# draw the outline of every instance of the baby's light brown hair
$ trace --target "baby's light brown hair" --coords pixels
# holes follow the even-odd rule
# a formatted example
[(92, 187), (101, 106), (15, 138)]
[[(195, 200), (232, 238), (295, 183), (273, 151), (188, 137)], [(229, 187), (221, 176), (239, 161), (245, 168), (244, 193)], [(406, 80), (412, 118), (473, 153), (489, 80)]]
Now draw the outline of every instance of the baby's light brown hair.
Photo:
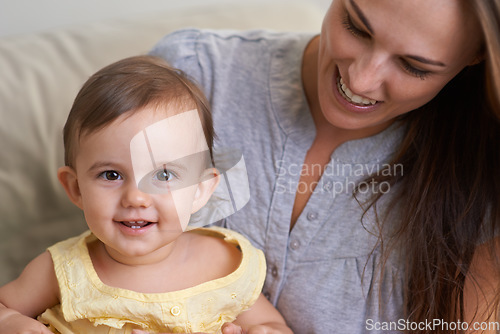
[(211, 157), (214, 138), (213, 124), (208, 102), (200, 88), (183, 72), (170, 66), (161, 58), (150, 56), (135, 56), (118, 61), (103, 68), (90, 77), (81, 88), (75, 99), (64, 128), (65, 165), (73, 167), (78, 143), (82, 136), (90, 134), (105, 127), (122, 115), (129, 114), (146, 107), (178, 107), (180, 112), (197, 108)]

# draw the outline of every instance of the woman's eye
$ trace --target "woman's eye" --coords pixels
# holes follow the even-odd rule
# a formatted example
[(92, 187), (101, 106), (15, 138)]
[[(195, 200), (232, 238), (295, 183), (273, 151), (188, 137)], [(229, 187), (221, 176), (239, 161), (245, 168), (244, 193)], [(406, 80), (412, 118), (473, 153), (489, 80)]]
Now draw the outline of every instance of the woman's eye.
[(173, 177), (173, 173), (170, 171), (164, 168), (156, 172), (156, 173), (154, 176), (155, 179), (161, 181), (170, 181)]
[(355, 36), (361, 37), (364, 38), (369, 38), (370, 34), (358, 28), (353, 22), (349, 14), (347, 12), (342, 22), (345, 28)]
[(99, 176), (108, 181), (114, 181), (119, 180), (122, 178), (120, 174), (118, 172), (114, 171), (106, 171), (102, 173)]
[(406, 60), (402, 60), (402, 65), (406, 72), (407, 72), (412, 75), (421, 79), (423, 81), (430, 72), (428, 71), (418, 69), (409, 64)]

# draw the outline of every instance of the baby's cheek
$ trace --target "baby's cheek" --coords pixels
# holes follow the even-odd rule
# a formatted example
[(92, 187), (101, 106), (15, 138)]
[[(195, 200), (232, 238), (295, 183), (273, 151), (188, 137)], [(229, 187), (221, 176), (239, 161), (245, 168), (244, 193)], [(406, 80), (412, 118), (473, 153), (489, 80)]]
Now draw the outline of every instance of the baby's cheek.
[(170, 193), (171, 199), (169, 205), (172, 214), (176, 214), (178, 218), (181, 227), (184, 232), (189, 222), (191, 215), (195, 193), (196, 193), (197, 184), (185, 187), (175, 190)]

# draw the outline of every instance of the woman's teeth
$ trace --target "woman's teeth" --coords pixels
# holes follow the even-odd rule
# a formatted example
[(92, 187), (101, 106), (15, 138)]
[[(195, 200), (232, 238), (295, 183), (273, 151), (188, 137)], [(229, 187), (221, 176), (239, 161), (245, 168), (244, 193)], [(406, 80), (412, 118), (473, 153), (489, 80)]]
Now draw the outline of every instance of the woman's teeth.
[(340, 79), (337, 84), (339, 92), (349, 101), (356, 104), (364, 106), (374, 105), (377, 101), (375, 100), (364, 98), (360, 96), (353, 94), (351, 90), (347, 87), (343, 81), (342, 77), (340, 77)]

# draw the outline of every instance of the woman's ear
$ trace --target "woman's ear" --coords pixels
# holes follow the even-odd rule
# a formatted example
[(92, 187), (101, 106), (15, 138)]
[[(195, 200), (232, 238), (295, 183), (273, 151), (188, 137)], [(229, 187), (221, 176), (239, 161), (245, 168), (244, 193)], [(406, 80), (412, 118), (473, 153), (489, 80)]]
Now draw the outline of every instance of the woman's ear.
[(478, 56), (474, 58), (469, 64), (469, 66), (471, 66), (476, 65), (480, 63), (485, 59), (484, 56)]
[(68, 166), (63, 166), (58, 169), (57, 175), (60, 182), (65, 190), (68, 197), (75, 205), (81, 209), (83, 209), (82, 202), (81, 193), (79, 187), (76, 171), (72, 168)]
[(219, 171), (215, 168), (209, 168), (204, 170), (201, 177), (201, 180), (198, 184), (193, 204), (192, 210), (192, 214), (196, 212), (202, 208), (206, 204), (213, 193), (217, 187), (220, 181), (220, 175)]
[(481, 48), (481, 49), (477, 54), (472, 60), (469, 64), (469, 66), (471, 66), (476, 65), (480, 63), (484, 60), (485, 60), (485, 53), (484, 48)]

